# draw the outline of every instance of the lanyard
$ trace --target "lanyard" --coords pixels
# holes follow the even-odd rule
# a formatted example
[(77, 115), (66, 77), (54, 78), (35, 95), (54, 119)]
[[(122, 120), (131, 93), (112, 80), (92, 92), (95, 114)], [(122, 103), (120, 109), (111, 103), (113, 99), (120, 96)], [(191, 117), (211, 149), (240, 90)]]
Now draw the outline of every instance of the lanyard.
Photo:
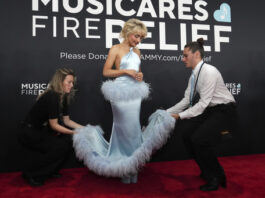
[(202, 68), (204, 64), (204, 62), (202, 63), (200, 68), (196, 79), (194, 88), (192, 97), (190, 106), (192, 106), (192, 102), (195, 95), (196, 88), (199, 76)]

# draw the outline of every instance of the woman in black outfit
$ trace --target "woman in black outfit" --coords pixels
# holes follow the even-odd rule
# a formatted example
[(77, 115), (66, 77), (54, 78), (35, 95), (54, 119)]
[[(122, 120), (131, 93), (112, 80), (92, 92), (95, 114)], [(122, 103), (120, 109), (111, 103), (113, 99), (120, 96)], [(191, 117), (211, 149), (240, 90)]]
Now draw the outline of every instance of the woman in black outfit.
[(22, 177), (32, 186), (38, 186), (43, 185), (45, 180), (49, 177), (60, 177), (59, 170), (64, 161), (67, 157), (72, 146), (71, 135), (77, 132), (71, 129), (79, 128), (83, 126), (71, 120), (68, 113), (68, 106), (70, 101), (74, 95), (74, 91), (73, 87), (76, 79), (74, 72), (70, 69), (67, 69), (58, 69), (49, 83), (49, 87), (45, 91), (45, 92), (38, 97), (36, 102), (31, 109), (24, 122), (21, 130), (19, 134), (19, 140), (24, 147), (36, 153), (36, 156), (29, 158), (29, 155), (25, 156), (25, 161), (26, 163), (23, 169)]

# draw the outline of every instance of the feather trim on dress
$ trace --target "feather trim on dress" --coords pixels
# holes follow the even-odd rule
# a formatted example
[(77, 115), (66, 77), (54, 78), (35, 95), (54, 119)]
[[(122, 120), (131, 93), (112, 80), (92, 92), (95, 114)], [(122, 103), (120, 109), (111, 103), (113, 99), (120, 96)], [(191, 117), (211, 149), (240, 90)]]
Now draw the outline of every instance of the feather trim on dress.
[(141, 146), (129, 157), (122, 157), (122, 158), (113, 160), (113, 158), (109, 161), (107, 154), (109, 143), (104, 140), (102, 129), (98, 126), (94, 126), (88, 125), (83, 128), (77, 129), (78, 133), (73, 136), (73, 142), (77, 157), (81, 160), (83, 160), (85, 165), (91, 170), (97, 174), (110, 177), (122, 177), (131, 174), (136, 174), (140, 168), (149, 160), (153, 151), (160, 148), (166, 141), (174, 127), (175, 123), (175, 119), (167, 112), (163, 110), (158, 110), (149, 117), (149, 124), (145, 129), (143, 133), (143, 142)]
[(105, 81), (102, 85), (101, 90), (106, 100), (108, 100), (112, 102), (117, 102), (122, 101), (133, 100), (139, 98), (143, 99), (142, 100), (147, 98), (149, 94), (149, 84), (148, 84), (144, 82), (143, 81), (139, 82), (130, 78), (130, 77), (125, 76), (121, 77), (126, 79), (126, 83), (120, 78), (116, 78), (115, 80), (111, 80)]

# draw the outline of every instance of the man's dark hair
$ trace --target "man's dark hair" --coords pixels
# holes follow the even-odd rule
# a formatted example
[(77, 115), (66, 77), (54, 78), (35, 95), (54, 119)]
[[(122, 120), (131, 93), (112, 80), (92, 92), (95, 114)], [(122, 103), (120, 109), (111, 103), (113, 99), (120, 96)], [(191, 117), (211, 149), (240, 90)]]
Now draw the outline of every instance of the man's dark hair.
[(204, 56), (204, 48), (203, 46), (204, 42), (203, 38), (199, 38), (199, 39), (196, 40), (198, 41), (191, 42), (187, 44), (186, 44), (184, 48), (188, 48), (193, 52), (191, 53), (196, 53), (194, 52), (199, 51), (202, 59)]

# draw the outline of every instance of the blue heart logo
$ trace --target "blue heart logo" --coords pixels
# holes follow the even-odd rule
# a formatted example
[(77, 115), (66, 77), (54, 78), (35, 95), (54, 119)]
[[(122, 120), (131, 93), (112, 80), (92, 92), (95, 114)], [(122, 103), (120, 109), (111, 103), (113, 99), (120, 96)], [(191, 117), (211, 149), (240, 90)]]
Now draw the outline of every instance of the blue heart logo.
[(214, 13), (214, 18), (216, 21), (223, 22), (231, 22), (231, 10), (230, 6), (226, 3), (222, 3), (220, 7), (220, 10), (216, 10)]

